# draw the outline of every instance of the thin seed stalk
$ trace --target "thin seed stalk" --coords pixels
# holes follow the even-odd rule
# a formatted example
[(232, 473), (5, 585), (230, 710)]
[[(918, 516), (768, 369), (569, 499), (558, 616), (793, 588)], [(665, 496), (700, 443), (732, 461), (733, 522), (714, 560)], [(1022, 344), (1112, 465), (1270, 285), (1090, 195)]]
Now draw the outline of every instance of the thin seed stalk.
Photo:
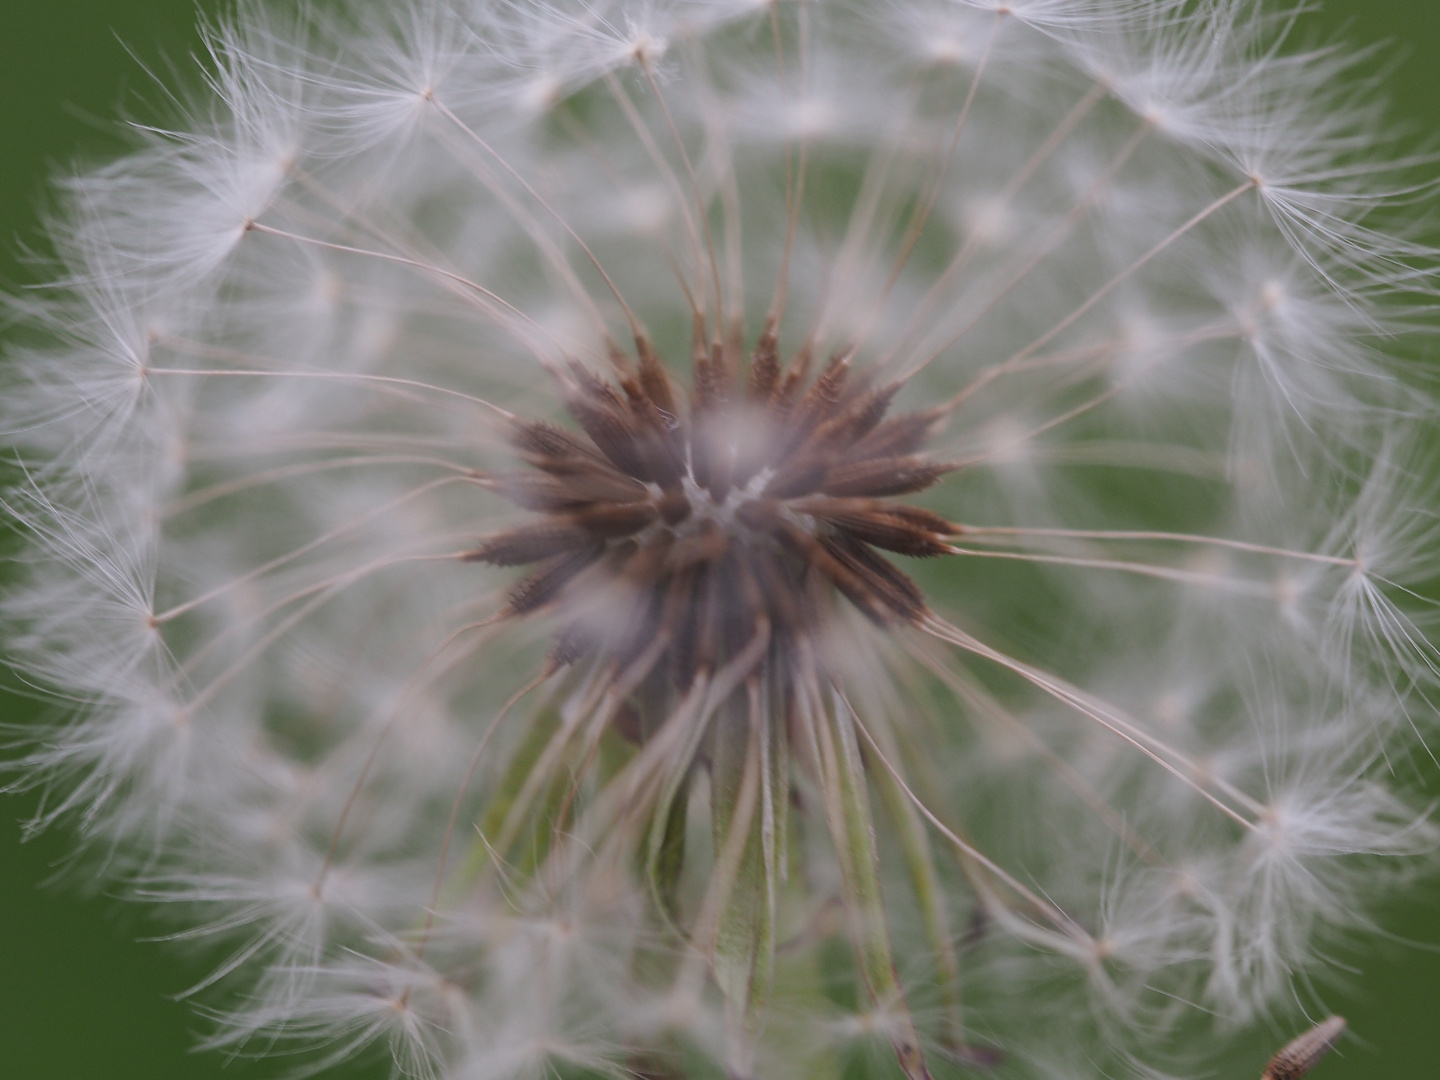
[[(881, 766), (866, 770), (866, 775), (872, 778), (882, 805), (896, 833), (929, 945), (935, 961), (942, 1004), (951, 1048), (959, 1052), (964, 1046), (960, 972), (958, 959), (953, 946), (949, 917), (931, 845), (921, 820), (913, 805), (888, 771)], [(872, 730), (887, 731), (884, 727), (877, 725)]]
[(845, 898), (865, 988), (878, 1009), (885, 1011), (887, 1031), (899, 1063), (909, 1080), (931, 1080), (924, 1053), (898, 976), (884, 910), (873, 821), (866, 785), (866, 778), (848, 710), (819, 707), (809, 717), (817, 752), (828, 820), (845, 884)]
[(757, 811), (761, 786), (763, 733), (758, 715), (745, 724), (745, 711), (739, 699), (733, 699), (717, 714), (712, 747), (712, 823), (716, 846), (715, 867), (695, 925), (696, 943), (709, 949), (713, 976), (725, 1000), (726, 1040), (732, 1077), (753, 1076), (748, 1025), (758, 948), (762, 939), (773, 936), (763, 925), (764, 874), (759, 833), (765, 816)]

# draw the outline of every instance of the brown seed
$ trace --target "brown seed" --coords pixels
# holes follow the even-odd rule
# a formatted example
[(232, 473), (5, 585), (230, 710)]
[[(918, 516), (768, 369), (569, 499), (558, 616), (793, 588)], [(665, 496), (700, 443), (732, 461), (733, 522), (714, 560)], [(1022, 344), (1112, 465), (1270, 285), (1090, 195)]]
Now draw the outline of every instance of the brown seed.
[(941, 537), (957, 536), (962, 528), (936, 513), (924, 508), (903, 504), (895, 504), (884, 500), (858, 497), (842, 498), (820, 496), (794, 502), (791, 508), (798, 512), (837, 521), (847, 515), (858, 515), (870, 513), (882, 513)]
[(672, 417), (677, 417), (677, 408), (668, 374), (663, 364), (653, 350), (648, 340), (643, 337), (636, 338), (637, 353), (640, 357), (639, 376), (639, 383), (649, 401), (660, 411)]
[(894, 516), (926, 529), (940, 536), (954, 536), (959, 534), (961, 527), (938, 514), (925, 508), (901, 504), (890, 506), (888, 512)]
[(510, 440), (512, 445), (524, 455), (557, 459), (575, 458), (599, 460), (594, 450), (568, 431), (544, 422), (516, 422), (512, 428)]
[(640, 432), (635, 443), (645, 472), (652, 481), (668, 492), (680, 490), (686, 470), (685, 449), (682, 441), (675, 432), (666, 427), (667, 421), (647, 402), (646, 430)]
[(645, 486), (599, 462), (571, 461), (564, 473), (545, 474), (532, 472), (501, 473), (491, 477), (491, 487), (499, 494), (522, 508), (547, 512), (571, 509), (593, 503), (631, 503), (645, 500), (649, 494)]
[(1322, 1058), (1326, 1056), (1339, 1040), (1346, 1028), (1346, 1020), (1337, 1016), (1332, 1016), (1290, 1042), (1275, 1055), (1268, 1064), (1260, 1080), (1300, 1080), (1307, 1075)]
[(538, 562), (593, 545), (594, 538), (582, 528), (553, 521), (544, 521), (515, 529), (491, 538), (463, 557), (465, 561), (482, 561), (498, 566), (515, 566)]
[(820, 489), (825, 483), (830, 472), (833, 459), (822, 452), (808, 453), (802, 450), (777, 471), (766, 486), (764, 493), (766, 497), (774, 499), (791, 499), (810, 494)]
[(777, 337), (773, 319), (768, 321), (758, 340), (750, 361), (748, 395), (753, 401), (763, 404), (769, 403), (779, 382), (781, 370), (778, 357)]
[(884, 625), (890, 621), (890, 614), (885, 605), (866, 580), (849, 561), (841, 557), (834, 547), (823, 543), (809, 533), (788, 522), (780, 522), (775, 533), (783, 543), (806, 563), (808, 567), (821, 575), (876, 624)]
[(702, 328), (697, 327), (692, 353), (692, 410), (698, 414), (719, 405), (726, 397), (726, 379), (722, 364), (718, 362), (705, 340)]
[(496, 474), (491, 480), (493, 490), (519, 507), (542, 512), (570, 508), (592, 500), (576, 496), (575, 491), (562, 481), (550, 476), (527, 472)]
[(624, 398), (608, 383), (597, 377), (579, 364), (573, 364), (571, 370), (574, 381), (565, 398), (566, 407), (603, 456), (623, 472), (643, 480), (648, 479), (635, 444), (640, 432), (636, 416)]
[(606, 459), (622, 472), (637, 479), (646, 480), (650, 478), (646, 464), (637, 444), (639, 432), (627, 410), (617, 409), (600, 400), (581, 394), (574, 394), (567, 401), (567, 408)]
[(598, 505), (574, 512), (569, 518), (579, 528), (598, 538), (615, 539), (630, 536), (657, 520), (659, 513), (655, 506), (649, 503), (629, 503), (616, 505)]
[(944, 519), (920, 508), (896, 507), (873, 500), (815, 499), (796, 505), (796, 509), (828, 522), (857, 540), (900, 554), (916, 557), (934, 557), (948, 552), (949, 548), (943, 538), (953, 531)]
[(881, 423), (900, 388), (900, 383), (860, 393), (837, 415), (820, 425), (808, 440), (808, 444), (831, 449), (843, 450), (855, 445)]
[(581, 363), (572, 362), (569, 369), (574, 382), (571, 395), (577, 394), (590, 400), (597, 406), (623, 414), (626, 408), (624, 399), (608, 381), (592, 372)]
[(785, 445), (785, 452), (789, 452), (805, 441), (814, 429), (834, 414), (842, 401), (850, 372), (848, 355), (842, 352), (834, 355), (820, 375), (795, 408), (789, 422), (790, 438)]
[(903, 456), (911, 454), (923, 447), (945, 414), (943, 409), (938, 408), (919, 412), (902, 414), (884, 421), (846, 454), (847, 460)]
[(555, 600), (565, 588), (605, 553), (604, 545), (597, 543), (590, 547), (558, 558), (523, 580), (512, 589), (510, 597), (510, 614), (522, 614), (534, 611)]
[(630, 410), (637, 423), (636, 443), (649, 477), (666, 490), (679, 488), (685, 469), (685, 449), (681, 423), (666, 372), (646, 340), (637, 337), (637, 348), (642, 357), (638, 375), (621, 380), (629, 399)]
[(801, 358), (798, 356), (784, 375), (770, 401), (770, 412), (777, 421), (787, 418), (793, 412), (794, 404), (804, 380), (802, 371)]
[(848, 568), (859, 579), (870, 594), (902, 621), (914, 623), (928, 610), (923, 594), (915, 583), (899, 569), (865, 545), (843, 534), (820, 538), (820, 543)]
[(617, 469), (610, 463), (597, 457), (596, 459), (538, 459), (533, 462), (536, 468), (579, 490), (596, 493), (596, 499), (620, 502), (638, 501), (649, 496), (649, 490), (643, 483)]
[(930, 487), (950, 468), (916, 456), (908, 456), (855, 461), (830, 470), (821, 488), (826, 495), (841, 496), (883, 497), (915, 493)]

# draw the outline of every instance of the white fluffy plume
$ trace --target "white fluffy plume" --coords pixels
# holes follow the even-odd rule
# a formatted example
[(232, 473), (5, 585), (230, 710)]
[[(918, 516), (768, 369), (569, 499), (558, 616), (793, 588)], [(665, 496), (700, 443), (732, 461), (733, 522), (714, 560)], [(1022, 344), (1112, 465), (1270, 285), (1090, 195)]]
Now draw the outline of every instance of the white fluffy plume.
[(219, 1047), (301, 1049), (317, 1068), (379, 1047), (405, 1075), (471, 1080), (564, 1075), (830, 1077), (869, 1055), (913, 1079), (982, 1067), (1001, 1077), (1197, 1073), (1251, 1028), (1319, 1001), (1328, 944), (1369, 927), (1373, 902), (1429, 865), (1438, 838), (1419, 790), (1437, 702), (1435, 399), (1405, 361), (1435, 260), (1411, 234), (1415, 162), (1386, 159), (1379, 116), (1341, 50), (1292, 47), (1293, 12), (1245, 0), (350, 0), (291, 11), (251, 1), (208, 29), (203, 84), (164, 125), (136, 129), (130, 155), (63, 183), (52, 285), (14, 302), (0, 422), (22, 465), (4, 503), (24, 530), (21, 580), (3, 599), (11, 663), (56, 700), (49, 726), (13, 732), (12, 784), (45, 791), (42, 822), (75, 826), (138, 899), (165, 907), (181, 938), (223, 943), (219, 968), (196, 987)]

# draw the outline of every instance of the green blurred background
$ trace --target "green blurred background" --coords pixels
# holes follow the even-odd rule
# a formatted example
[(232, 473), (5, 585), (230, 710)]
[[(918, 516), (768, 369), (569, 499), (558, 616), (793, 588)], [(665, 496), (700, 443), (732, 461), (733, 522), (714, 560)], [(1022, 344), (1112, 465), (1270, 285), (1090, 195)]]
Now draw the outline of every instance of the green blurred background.
[[(191, 1051), (202, 1025), (176, 994), (203, 974), (205, 964), (139, 938), (155, 931), (140, 913), (107, 896), (79, 897), (73, 884), (47, 885), (71, 844), (58, 832), (23, 844), (18, 822), (35, 800), (0, 800), (0, 1075), (9, 1080), (210, 1080), (248, 1080), (281, 1072), (273, 1061), (264, 1067)], [(146, 67), (163, 74), (172, 62), (191, 81), (188, 57), (199, 45), (195, 16), (222, 8), (212, 0), (97, 0), (0, 0), (0, 281), (7, 289), (33, 280), (18, 254), (36, 236), (37, 208), (44, 203), (47, 176), (80, 160), (103, 158), (122, 149), (111, 118), (157, 96)], [(1339, 1055), (1313, 1072), (1313, 1080), (1427, 1080), (1440, 1075), (1440, 950), (1395, 942), (1341, 958), (1350, 968), (1347, 988), (1326, 995), (1351, 1022), (1353, 1035)], [(1440, 8), (1437, 0), (1325, 0), (1324, 10), (1303, 21), (1317, 36), (1340, 34), (1354, 45), (1382, 44), (1369, 67), (1387, 86), (1396, 118), (1410, 125), (1419, 140), (1440, 136)], [(1406, 938), (1440, 947), (1440, 882), (1391, 910), (1385, 924)], [(0, 720), (21, 721), (30, 707), (17, 697), (0, 696)], [(382, 1073), (356, 1069), (328, 1074), (356, 1078)], [(1233, 1080), (1256, 1080), (1264, 1055), (1253, 1069)]]

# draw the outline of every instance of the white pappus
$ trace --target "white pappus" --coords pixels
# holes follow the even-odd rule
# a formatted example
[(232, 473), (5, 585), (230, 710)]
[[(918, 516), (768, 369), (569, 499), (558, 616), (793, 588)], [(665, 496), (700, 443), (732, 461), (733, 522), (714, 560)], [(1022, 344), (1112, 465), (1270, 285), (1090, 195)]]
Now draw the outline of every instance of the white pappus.
[[(1417, 236), (1418, 160), (1391, 157), (1381, 112), (1344, 50), (1294, 46), (1295, 12), (1253, 0), (347, 0), (297, 7), (246, 0), (207, 29), (203, 83), (121, 158), (61, 184), (50, 285), (12, 299), (0, 425), (20, 464), (4, 503), (24, 534), (2, 612), (11, 664), (55, 700), (48, 726), (11, 732), (10, 784), (45, 792), (37, 827), (63, 821), (104, 857), (104, 871), (223, 957), (194, 990), (220, 1048), (299, 1051), (316, 1072), (377, 1048), (409, 1077), (839, 1077), (1200, 1075), (1260, 1030), (1302, 1030), (1323, 1009), (1327, 949), (1370, 925), (1374, 902), (1431, 867), (1439, 836), (1421, 792), (1439, 682), (1433, 390), (1406, 360), (1433, 295), (1435, 255)], [(1284, 1048), (1266, 1075), (1300, 1076), (1341, 1037), (1334, 1018)]]

